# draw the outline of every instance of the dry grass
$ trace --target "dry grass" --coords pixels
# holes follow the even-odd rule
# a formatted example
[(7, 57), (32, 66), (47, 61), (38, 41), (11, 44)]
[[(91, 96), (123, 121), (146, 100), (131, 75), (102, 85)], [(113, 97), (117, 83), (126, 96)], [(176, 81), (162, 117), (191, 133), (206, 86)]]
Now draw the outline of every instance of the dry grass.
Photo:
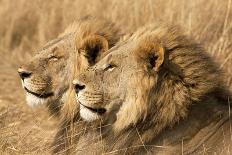
[(57, 36), (69, 24), (77, 18), (89, 14), (99, 14), (107, 17), (111, 19), (123, 28), (127, 32), (133, 31), (137, 28), (149, 22), (153, 22), (159, 19), (162, 19), (171, 23), (182, 25), (193, 38), (202, 43), (206, 49), (215, 59), (221, 66), (221, 67), (228, 75), (226, 79), (227, 84), (232, 89), (232, 4), (231, 0), (216, 0), (212, 1), (204, 0), (196, 0), (192, 1), (180, 0), (96, 0), (77, 0), (73, 1), (69, 0), (52, 0), (48, 1), (42, 0), (36, 0), (32, 1), (24, 0), (11, 1), (7, 0), (0, 0), (0, 57), (2, 58), (0, 62), (0, 79), (1, 83), (0, 88), (0, 154), (47, 154), (49, 145), (55, 133), (56, 121), (50, 119), (43, 107), (36, 109), (29, 108), (25, 103), (23, 93), (16, 70), (20, 63), (27, 59), (29, 59), (33, 52), (49, 40)]

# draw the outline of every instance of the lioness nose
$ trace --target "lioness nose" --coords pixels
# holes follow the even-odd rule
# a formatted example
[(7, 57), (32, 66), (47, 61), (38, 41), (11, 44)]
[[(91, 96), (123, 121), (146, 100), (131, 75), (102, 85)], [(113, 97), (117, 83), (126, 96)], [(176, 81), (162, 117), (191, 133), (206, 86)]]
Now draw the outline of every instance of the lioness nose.
[(73, 81), (75, 92), (78, 93), (82, 90), (85, 89), (85, 85), (80, 81), (79, 80), (75, 80)]
[(26, 77), (27, 78), (33, 73), (30, 71), (28, 71), (24, 69), (20, 68), (18, 70), (19, 75), (23, 81)]

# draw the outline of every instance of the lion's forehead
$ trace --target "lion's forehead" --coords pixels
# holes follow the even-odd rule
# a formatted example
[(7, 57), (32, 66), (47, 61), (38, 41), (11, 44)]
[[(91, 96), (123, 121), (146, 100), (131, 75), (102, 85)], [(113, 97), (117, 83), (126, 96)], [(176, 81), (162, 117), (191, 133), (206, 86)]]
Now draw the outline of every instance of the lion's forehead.
[(73, 40), (74, 38), (74, 33), (70, 33), (70, 34), (65, 35), (61, 37), (59, 37), (55, 39), (48, 42), (42, 49), (43, 50), (49, 49), (53, 47), (60, 45), (58, 44), (63, 44)]
[(33, 57), (35, 57), (39, 58), (44, 56), (48, 56), (53, 53), (54, 53), (59, 50), (59, 51), (63, 51), (63, 52), (67, 51), (74, 50), (74, 42), (73, 40), (75, 39), (73, 35), (69, 34), (68, 36), (58, 38), (53, 40), (49, 42), (43, 47), (37, 51), (37, 54)]
[(126, 42), (123, 44), (121, 44), (121, 45), (111, 49), (109, 51), (99, 62), (99, 64), (107, 62), (111, 60), (123, 60), (129, 57), (129, 56), (133, 56), (133, 51), (135, 50), (136, 44), (131, 41), (130, 42)]

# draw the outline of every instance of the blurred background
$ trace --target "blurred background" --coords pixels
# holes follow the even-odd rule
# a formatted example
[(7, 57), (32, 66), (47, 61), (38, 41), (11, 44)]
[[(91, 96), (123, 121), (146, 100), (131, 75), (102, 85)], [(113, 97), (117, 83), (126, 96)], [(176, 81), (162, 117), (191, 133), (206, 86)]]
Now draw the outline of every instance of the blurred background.
[(0, 82), (0, 154), (48, 154), (50, 144), (56, 131), (57, 124), (55, 119), (50, 117), (44, 107), (39, 107), (35, 109), (28, 107), (25, 103), (25, 99), (19, 78), (17, 74), (17, 69), (21, 63), (28, 59), (40, 48), (48, 41), (55, 38), (59, 34), (70, 24), (76, 19), (86, 15), (98, 15), (106, 17), (117, 23), (124, 32), (132, 32), (147, 23), (154, 22), (161, 19), (170, 23), (181, 25), (197, 42), (201, 43), (208, 53), (213, 56), (215, 60), (226, 73), (226, 83), (232, 91), (232, 0), (196, 0), (192, 1), (180, 0), (48, 0), (35, 0), (31, 1), (27, 0), (0, 0)]

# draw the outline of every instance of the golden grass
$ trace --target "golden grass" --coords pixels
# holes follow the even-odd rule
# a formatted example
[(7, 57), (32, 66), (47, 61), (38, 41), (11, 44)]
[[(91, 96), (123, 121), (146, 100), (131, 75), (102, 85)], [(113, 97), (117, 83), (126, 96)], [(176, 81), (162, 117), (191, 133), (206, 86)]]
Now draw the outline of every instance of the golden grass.
[(196, 0), (192, 1), (180, 0), (88, 0), (52, 0), (48, 1), (42, 0), (36, 0), (32, 1), (24, 0), (11, 1), (7, 0), (0, 0), (0, 55), (1, 59), (0, 64), (0, 79), (1, 83), (0, 88), (0, 154), (47, 154), (49, 151), (49, 145), (55, 133), (56, 121), (50, 119), (43, 107), (36, 109), (31, 109), (26, 105), (19, 79), (16, 72), (17, 67), (26, 59), (29, 59), (36, 50), (49, 40), (56, 37), (70, 23), (81, 16), (98, 14), (110, 18), (125, 30), (125, 32), (130, 32), (147, 23), (161, 19), (175, 24), (179, 24), (183, 26), (191, 36), (201, 43), (220, 65), (227, 75), (226, 81), (228, 86), (232, 89), (232, 4), (231, 0), (216, 0), (212, 1), (204, 0)]

